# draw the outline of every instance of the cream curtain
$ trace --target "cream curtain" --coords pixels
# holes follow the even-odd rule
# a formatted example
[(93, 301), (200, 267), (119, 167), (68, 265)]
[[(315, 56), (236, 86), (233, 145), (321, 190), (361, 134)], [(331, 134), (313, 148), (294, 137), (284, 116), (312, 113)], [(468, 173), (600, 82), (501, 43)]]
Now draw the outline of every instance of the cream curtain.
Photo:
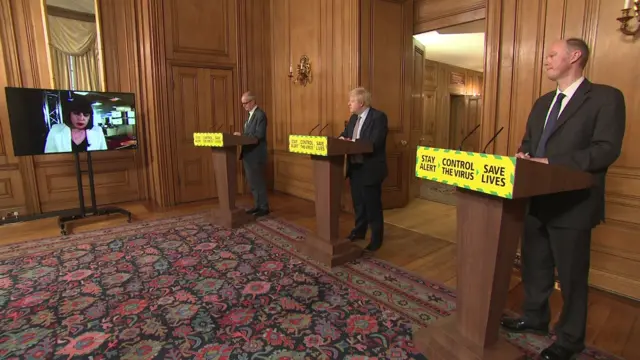
[[(95, 22), (86, 22), (54, 16), (48, 16), (48, 28), (55, 81), (57, 88), (92, 91), (100, 91), (101, 87), (98, 67), (97, 30)], [(71, 81), (71, 70), (73, 70), (73, 85)]]

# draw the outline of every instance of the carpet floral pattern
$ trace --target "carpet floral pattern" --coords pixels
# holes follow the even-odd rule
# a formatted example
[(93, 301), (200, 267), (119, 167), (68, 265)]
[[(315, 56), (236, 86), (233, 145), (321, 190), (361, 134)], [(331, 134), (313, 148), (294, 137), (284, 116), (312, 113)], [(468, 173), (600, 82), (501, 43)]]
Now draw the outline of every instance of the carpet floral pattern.
[[(202, 214), (183, 217), (131, 224), (123, 227), (2, 247), (0, 253), (0, 359), (68, 359), (72, 358), (115, 359), (421, 359), (411, 340), (413, 331), (451, 313), (455, 308), (455, 294), (443, 286), (431, 283), (381, 261), (367, 257), (331, 271), (295, 252), (291, 242), (304, 240), (303, 230), (275, 219), (265, 219), (232, 232), (210, 224)], [(520, 347), (527, 358), (547, 345), (551, 339), (504, 334), (508, 340)], [(584, 359), (615, 359), (589, 349), (582, 355)]]

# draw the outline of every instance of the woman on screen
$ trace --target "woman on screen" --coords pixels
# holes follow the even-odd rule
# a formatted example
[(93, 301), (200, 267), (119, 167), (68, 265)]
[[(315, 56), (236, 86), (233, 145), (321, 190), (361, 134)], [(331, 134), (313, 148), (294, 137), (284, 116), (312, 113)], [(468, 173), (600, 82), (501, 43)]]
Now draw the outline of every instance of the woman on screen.
[(62, 108), (64, 124), (56, 124), (51, 127), (47, 137), (44, 152), (50, 153), (80, 152), (102, 150), (107, 150), (107, 145), (103, 131), (99, 126), (94, 128), (93, 117), (93, 109), (90, 102), (82, 97), (75, 97), (64, 104)]

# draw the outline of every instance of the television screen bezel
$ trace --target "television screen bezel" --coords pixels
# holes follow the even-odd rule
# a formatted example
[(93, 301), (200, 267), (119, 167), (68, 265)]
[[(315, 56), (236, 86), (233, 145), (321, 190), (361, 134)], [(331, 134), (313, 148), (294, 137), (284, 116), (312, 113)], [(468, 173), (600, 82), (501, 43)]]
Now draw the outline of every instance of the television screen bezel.
[[(36, 156), (46, 156), (83, 154), (92, 153), (99, 153), (115, 151), (135, 151), (140, 149), (140, 132), (138, 129), (138, 118), (139, 120), (138, 103), (136, 93), (132, 92), (112, 91), (90, 90), (58, 89), (29, 87), (5, 86), (5, 98), (6, 102), (9, 127), (9, 132), (11, 136), (11, 145), (13, 152), (13, 156), (17, 157)], [(78, 92), (97, 93), (115, 95), (129, 95), (133, 96), (133, 104), (136, 114), (136, 122), (134, 125), (135, 130), (136, 146), (134, 147), (125, 147), (110, 149), (85, 151), (77, 152), (72, 151), (66, 152), (57, 152), (45, 153), (43, 148), (43, 152), (39, 154), (17, 155), (15, 146), (11, 116), (11, 109), (12, 105), (9, 101), (7, 91), (8, 89), (23, 90), (35, 90), (43, 92), (51, 91), (64, 92)]]

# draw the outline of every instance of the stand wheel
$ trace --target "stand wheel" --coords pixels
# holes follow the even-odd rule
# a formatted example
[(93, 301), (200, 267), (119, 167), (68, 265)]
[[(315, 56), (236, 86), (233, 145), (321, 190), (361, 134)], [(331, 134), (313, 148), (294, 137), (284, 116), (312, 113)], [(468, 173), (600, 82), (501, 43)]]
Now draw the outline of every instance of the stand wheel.
[(127, 222), (130, 223), (132, 222), (132, 217), (130, 213), (128, 216)]
[(66, 229), (61, 229), (60, 233), (64, 236), (64, 235), (68, 235), (68, 233)]

